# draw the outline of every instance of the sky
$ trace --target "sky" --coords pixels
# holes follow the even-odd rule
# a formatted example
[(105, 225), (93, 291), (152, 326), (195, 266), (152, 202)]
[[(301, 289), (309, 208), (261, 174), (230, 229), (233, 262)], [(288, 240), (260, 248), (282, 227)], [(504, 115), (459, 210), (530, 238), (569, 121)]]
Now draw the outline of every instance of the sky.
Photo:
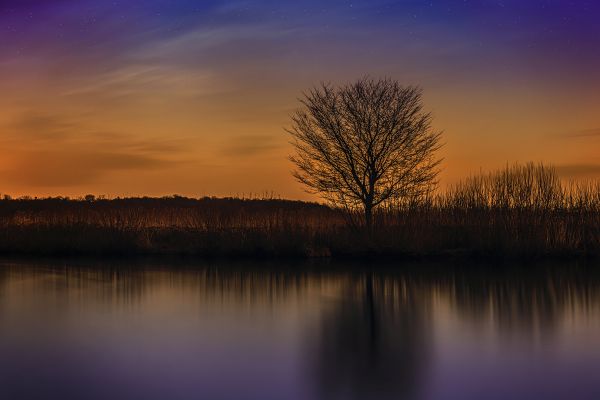
[(79, 195), (135, 196), (139, 195), (234, 196), (272, 195), (298, 199), (312, 199), (291, 176), (289, 136), (284, 132), (303, 92), (324, 81), (340, 85), (366, 76), (394, 78), (403, 84), (422, 86), (426, 108), (433, 113), (435, 129), (443, 131), (441, 188), (467, 176), (517, 162), (540, 161), (555, 165), (566, 178), (600, 178), (600, 3), (589, 0), (447, 0), (427, 1), (405, 0), (295, 0), (228, 1), (208, 0), (0, 0), (0, 193), (38, 196)]

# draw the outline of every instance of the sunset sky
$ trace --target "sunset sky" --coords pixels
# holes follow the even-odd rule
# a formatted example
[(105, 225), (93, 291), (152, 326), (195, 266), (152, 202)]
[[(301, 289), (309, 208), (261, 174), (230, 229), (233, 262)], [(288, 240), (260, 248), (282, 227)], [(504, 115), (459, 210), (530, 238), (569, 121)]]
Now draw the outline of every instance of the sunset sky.
[(308, 198), (289, 173), (292, 167), (286, 156), (292, 151), (284, 130), (303, 90), (324, 81), (341, 84), (364, 76), (387, 77), (422, 86), (427, 107), (433, 112), (435, 128), (444, 131), (442, 187), (472, 173), (519, 161), (544, 161), (556, 165), (565, 177), (600, 177), (600, 3), (596, 1), (532, 0), (343, 1), (339, 0), (284, 1), (148, 0), (0, 0), (0, 193), (41, 196), (99, 194), (111, 196), (178, 194), (192, 196), (272, 193), (290, 198)]

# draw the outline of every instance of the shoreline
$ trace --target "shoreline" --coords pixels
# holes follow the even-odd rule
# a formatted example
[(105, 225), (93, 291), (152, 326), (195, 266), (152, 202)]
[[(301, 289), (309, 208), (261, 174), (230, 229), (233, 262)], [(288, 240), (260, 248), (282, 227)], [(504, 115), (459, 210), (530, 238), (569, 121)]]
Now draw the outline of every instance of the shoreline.
[(32, 243), (27, 245), (28, 250), (3, 248), (0, 252), (0, 259), (65, 259), (74, 260), (87, 258), (101, 260), (176, 259), (195, 261), (222, 261), (275, 262), (279, 261), (304, 263), (309, 262), (355, 262), (364, 264), (375, 263), (389, 264), (394, 263), (459, 263), (472, 264), (483, 263), (500, 264), (516, 262), (534, 263), (541, 262), (583, 262), (600, 260), (600, 254), (596, 252), (568, 251), (544, 252), (504, 252), (500, 250), (485, 251), (461, 249), (448, 249), (423, 252), (410, 252), (386, 249), (356, 248), (349, 251), (331, 251), (326, 248), (315, 251), (311, 249), (304, 251), (298, 249), (280, 248), (232, 249), (222, 248), (205, 250), (188, 248), (176, 249), (145, 249), (133, 247), (104, 248), (100, 247), (77, 248), (59, 247), (49, 248)]
[(447, 260), (497, 262), (519, 260), (580, 260), (600, 258), (600, 213), (595, 204), (584, 208), (495, 207), (419, 204), (382, 211), (376, 214), (375, 224), (370, 231), (349, 224), (349, 215), (340, 210), (313, 203), (271, 199), (259, 200), (172, 197), (168, 198), (137, 198), (93, 201), (60, 199), (0, 200), (0, 256), (30, 256), (122, 258), (145, 256), (190, 257), (200, 259), (310, 260), (315, 259), (406, 262)]

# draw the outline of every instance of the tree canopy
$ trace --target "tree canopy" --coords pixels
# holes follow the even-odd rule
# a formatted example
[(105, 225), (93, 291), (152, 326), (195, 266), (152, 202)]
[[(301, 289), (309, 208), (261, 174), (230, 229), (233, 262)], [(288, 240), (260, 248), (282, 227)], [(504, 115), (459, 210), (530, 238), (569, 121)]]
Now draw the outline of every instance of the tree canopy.
[(436, 182), (441, 160), (434, 155), (440, 147), (441, 133), (432, 130), (430, 113), (424, 111), (421, 88), (411, 86), (402, 86), (395, 80), (366, 78), (340, 87), (324, 84), (307, 92), (301, 100), (302, 107), (292, 116), (292, 125), (289, 131), (296, 154), (290, 157), (296, 168), (294, 175), (297, 180), (306, 186), (308, 192), (319, 194), (331, 203), (354, 209), (363, 208), (366, 225), (371, 226), (374, 208), (386, 202), (423, 194), (429, 192)]

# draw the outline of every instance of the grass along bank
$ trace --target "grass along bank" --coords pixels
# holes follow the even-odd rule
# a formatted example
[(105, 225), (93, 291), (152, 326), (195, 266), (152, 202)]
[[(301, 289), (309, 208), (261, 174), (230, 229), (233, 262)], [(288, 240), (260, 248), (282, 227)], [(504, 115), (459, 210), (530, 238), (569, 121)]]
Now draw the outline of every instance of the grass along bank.
[(600, 256), (600, 185), (596, 182), (562, 182), (552, 167), (528, 164), (508, 167), (498, 172), (472, 177), (440, 194), (382, 206), (374, 213), (374, 229), (368, 234), (355, 221), (359, 220), (353, 212), (319, 204), (275, 199), (204, 198), (194, 199), (181, 197), (106, 199), (28, 198), (0, 200), (0, 254), (49, 255), (138, 255), (166, 254), (211, 257), (350, 257), (367, 255), (373, 257), (444, 257), (453, 256), (487, 258), (586, 257)]

